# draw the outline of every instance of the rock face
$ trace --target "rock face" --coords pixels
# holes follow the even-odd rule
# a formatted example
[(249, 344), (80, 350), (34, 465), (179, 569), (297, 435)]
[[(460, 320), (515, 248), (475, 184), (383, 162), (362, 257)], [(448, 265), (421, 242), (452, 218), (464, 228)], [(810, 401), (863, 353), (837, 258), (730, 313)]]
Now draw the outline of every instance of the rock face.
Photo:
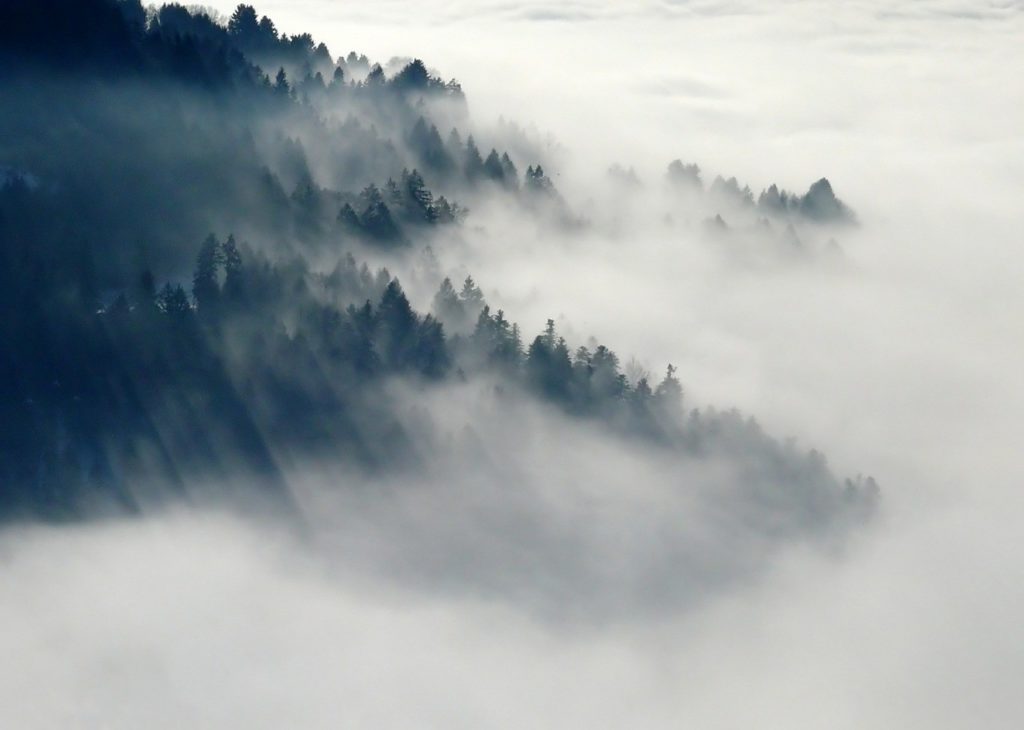
[(811, 185), (805, 196), (801, 199), (799, 207), (800, 213), (809, 219), (821, 222), (853, 222), (853, 216), (848, 207), (837, 198), (827, 178), (822, 178)]

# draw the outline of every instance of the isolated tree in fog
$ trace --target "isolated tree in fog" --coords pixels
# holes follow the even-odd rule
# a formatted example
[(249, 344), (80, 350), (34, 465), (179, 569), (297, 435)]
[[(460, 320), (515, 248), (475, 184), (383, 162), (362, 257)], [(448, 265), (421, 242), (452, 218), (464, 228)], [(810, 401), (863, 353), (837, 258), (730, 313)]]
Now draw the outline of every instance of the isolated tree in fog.
[(542, 336), (544, 344), (548, 349), (552, 349), (555, 343), (556, 333), (555, 323), (553, 319), (547, 319), (544, 332)]
[(666, 370), (666, 374), (664, 379), (658, 386), (655, 392), (655, 396), (658, 402), (670, 413), (677, 415), (681, 413), (683, 398), (683, 390), (681, 384), (676, 376), (677, 368), (670, 363)]

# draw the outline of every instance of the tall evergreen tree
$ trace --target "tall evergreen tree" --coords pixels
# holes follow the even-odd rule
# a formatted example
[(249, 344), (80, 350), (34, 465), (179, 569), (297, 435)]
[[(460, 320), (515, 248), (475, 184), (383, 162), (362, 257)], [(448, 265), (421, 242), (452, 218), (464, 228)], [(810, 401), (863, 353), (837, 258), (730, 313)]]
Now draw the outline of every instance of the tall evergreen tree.
[(467, 316), (472, 317), (479, 313), (480, 309), (484, 306), (484, 296), (482, 291), (475, 283), (472, 276), (467, 276), (463, 283), (460, 295)]
[(503, 170), (503, 180), (506, 186), (514, 189), (519, 187), (519, 180), (518, 171), (515, 165), (506, 151), (501, 158), (501, 163)]
[(394, 279), (385, 288), (376, 315), (380, 346), (379, 350), (384, 362), (396, 369), (401, 369), (411, 364), (416, 341), (417, 317), (412, 308), (397, 279)]
[(676, 376), (677, 368), (669, 363), (667, 367), (665, 377), (655, 390), (655, 398), (659, 404), (667, 413), (678, 416), (682, 416), (683, 390), (681, 384)]
[(232, 35), (246, 40), (254, 38), (259, 34), (259, 23), (256, 12), (253, 6), (244, 4), (239, 4), (231, 16), (228, 23), (228, 32)]
[(222, 247), (222, 253), (225, 275), (223, 290), (224, 299), (230, 303), (237, 305), (243, 300), (243, 293), (244, 287), (242, 261), (241, 255), (233, 235), (229, 235)]
[(483, 171), (486, 177), (497, 182), (504, 182), (505, 169), (495, 149), (492, 148), (489, 154), (483, 164)]
[(450, 278), (445, 277), (433, 299), (432, 309), (437, 318), (446, 323), (455, 330), (460, 330), (464, 327), (466, 314), (463, 304), (453, 286)]
[(484, 173), (483, 162), (481, 155), (472, 135), (467, 138), (466, 146), (464, 154), (463, 171), (466, 178), (471, 181), (478, 179)]
[(204, 241), (197, 256), (193, 279), (192, 293), (198, 310), (204, 315), (214, 315), (220, 299), (219, 269), (223, 262), (223, 256), (220, 243), (214, 235), (210, 234)]

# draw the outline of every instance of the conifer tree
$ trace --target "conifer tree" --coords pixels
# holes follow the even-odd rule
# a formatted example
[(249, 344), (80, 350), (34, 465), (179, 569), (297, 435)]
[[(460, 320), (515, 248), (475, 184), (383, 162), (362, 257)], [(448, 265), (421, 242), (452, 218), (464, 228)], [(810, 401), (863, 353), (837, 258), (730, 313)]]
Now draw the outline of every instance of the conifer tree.
[(223, 256), (220, 243), (214, 235), (210, 234), (203, 243), (197, 256), (195, 269), (193, 277), (193, 296), (198, 310), (205, 315), (214, 314), (219, 302), (220, 296), (219, 269), (223, 262)]

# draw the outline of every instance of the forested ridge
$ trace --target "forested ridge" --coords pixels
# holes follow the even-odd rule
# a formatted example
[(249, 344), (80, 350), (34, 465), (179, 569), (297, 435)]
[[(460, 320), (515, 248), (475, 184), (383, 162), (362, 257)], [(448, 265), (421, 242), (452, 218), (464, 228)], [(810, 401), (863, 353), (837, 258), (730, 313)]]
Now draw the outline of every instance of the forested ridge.
[[(415, 311), (398, 278), (366, 256), (422, 256), (460, 233), (482, 196), (497, 196), (508, 209), (564, 227), (584, 225), (554, 188), (541, 148), (510, 136), (515, 150), (476, 140), (462, 88), (413, 58), (382, 66), (353, 51), (339, 58), (309, 35), (287, 36), (245, 4), (222, 25), (203, 11), (172, 5), (147, 10), (136, 0), (15, 0), (0, 7), (0, 62), (10, 71), (0, 83), (0, 441), (0, 509), (5, 515), (80, 516), (95, 510), (136, 511), (153, 501), (191, 497), (194, 484), (238, 481), (273, 500), (287, 501), (286, 471), (306, 458), (335, 459), (369, 471), (410, 469), (429, 457), (410, 436), (406, 408), (387, 384), (400, 377), (426, 390), (474, 380), (491, 382), (509, 398), (534, 399), (629, 439), (641, 439), (690, 459), (726, 457), (799, 528), (868, 515), (878, 492), (873, 479), (838, 479), (817, 452), (804, 453), (763, 433), (756, 422), (735, 412), (691, 408), (672, 364), (660, 378), (630, 380), (612, 348), (566, 342), (553, 322), (523, 327), (486, 303), (485, 283), (437, 276), (430, 311)], [(769, 187), (755, 203), (751, 192), (719, 177), (705, 192), (698, 167), (675, 162), (668, 167), (669, 184), (780, 219), (855, 220), (824, 179), (800, 197)]]

